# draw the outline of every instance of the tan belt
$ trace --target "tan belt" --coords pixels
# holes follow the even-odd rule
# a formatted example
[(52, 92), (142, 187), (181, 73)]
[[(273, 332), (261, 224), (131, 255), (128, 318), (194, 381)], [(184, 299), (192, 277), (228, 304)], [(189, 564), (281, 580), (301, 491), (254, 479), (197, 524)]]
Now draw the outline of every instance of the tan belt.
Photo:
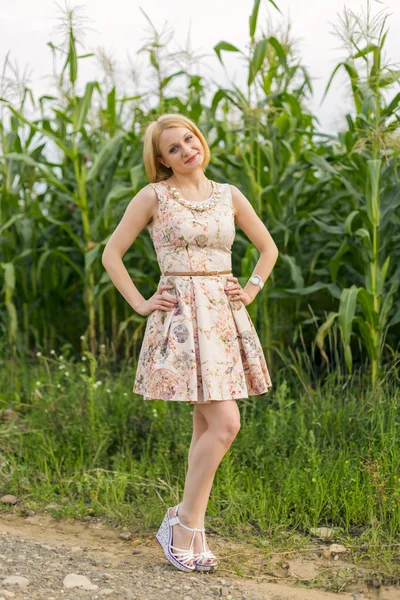
[(171, 275), (172, 276), (199, 276), (227, 274), (232, 274), (231, 270), (220, 271), (216, 270), (214, 271), (205, 271), (183, 272), (176, 272), (168, 271), (163, 274), (163, 275), (167, 276)]

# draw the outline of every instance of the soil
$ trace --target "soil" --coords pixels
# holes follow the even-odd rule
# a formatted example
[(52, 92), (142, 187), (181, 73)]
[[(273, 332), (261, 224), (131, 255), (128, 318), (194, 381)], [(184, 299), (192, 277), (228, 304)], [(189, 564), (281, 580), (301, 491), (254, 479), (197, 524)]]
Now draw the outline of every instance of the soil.
[[(112, 527), (100, 519), (88, 516), (81, 521), (74, 519), (59, 520), (46, 513), (37, 514), (30, 511), (30, 516), (13, 513), (0, 513), (0, 600), (12, 598), (16, 600), (70, 600), (80, 598), (95, 600), (106, 598), (113, 600), (212, 600), (217, 597), (237, 600), (400, 600), (400, 586), (380, 586), (379, 582), (368, 576), (368, 571), (349, 563), (345, 553), (326, 558), (328, 545), (324, 545), (325, 550), (320, 552), (317, 547), (308, 552), (295, 552), (269, 557), (262, 550), (240, 542), (236, 543), (208, 533), (208, 543), (221, 562), (214, 573), (193, 572), (187, 573), (179, 571), (169, 564), (153, 534), (140, 535)], [(87, 576), (86, 589), (79, 587), (65, 587), (71, 574)], [(340, 586), (348, 591), (341, 592)], [(127, 539), (120, 539), (122, 533)]]

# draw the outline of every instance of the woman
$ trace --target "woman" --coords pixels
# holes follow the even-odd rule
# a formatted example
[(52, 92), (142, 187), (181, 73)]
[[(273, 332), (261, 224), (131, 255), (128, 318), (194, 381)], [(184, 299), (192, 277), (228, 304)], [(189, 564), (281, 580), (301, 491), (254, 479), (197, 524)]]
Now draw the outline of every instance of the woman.
[[(133, 391), (143, 395), (145, 400), (156, 399), (193, 403), (193, 435), (189, 450), (188, 467), (182, 503), (168, 509), (156, 536), (168, 560), (177, 568), (184, 571), (216, 569), (217, 560), (206, 543), (204, 524), (206, 509), (216, 469), (239, 431), (240, 415), (236, 400), (267, 392), (271, 382), (260, 342), (246, 308), (255, 298), (270, 274), (277, 259), (278, 250), (272, 238), (250, 203), (235, 186), (209, 181), (204, 172), (210, 158), (209, 148), (202, 134), (193, 122), (180, 114), (165, 114), (147, 127), (144, 143), (144, 164), (151, 184), (146, 186), (132, 199), (121, 221), (107, 243), (102, 261), (113, 283), (136, 312), (148, 318), (139, 358)], [(146, 300), (136, 288), (122, 262), (122, 257), (145, 226), (151, 236), (162, 273), (157, 291)], [(231, 272), (231, 248), (235, 234), (235, 221), (261, 253), (253, 274), (243, 289)]]

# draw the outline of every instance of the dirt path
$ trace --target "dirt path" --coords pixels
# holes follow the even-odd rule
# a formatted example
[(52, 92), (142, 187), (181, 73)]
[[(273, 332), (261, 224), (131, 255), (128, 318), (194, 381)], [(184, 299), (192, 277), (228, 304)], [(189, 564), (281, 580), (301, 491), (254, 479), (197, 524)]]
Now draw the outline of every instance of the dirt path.
[[(235, 544), (209, 534), (210, 544), (221, 560), (221, 565), (215, 573), (183, 573), (173, 568), (166, 560), (153, 535), (132, 538), (126, 541), (120, 539), (121, 530), (112, 529), (101, 520), (87, 517), (85, 521), (69, 520), (58, 521), (47, 514), (33, 514), (27, 517), (12, 513), (0, 514), (0, 599), (31, 600), (69, 600), (80, 598), (92, 600), (106, 598), (113, 600), (212, 600), (218, 597), (237, 600), (400, 600), (400, 588), (377, 588), (354, 584), (352, 592), (338, 593), (303, 587), (295, 587), (296, 583), (305, 585), (317, 580), (325, 568), (342, 570), (351, 567), (343, 559), (334, 561), (319, 558), (315, 553), (307, 558), (296, 558), (292, 555), (283, 567), (276, 561), (270, 561), (267, 569), (264, 553), (244, 544)], [(244, 558), (248, 567), (252, 565), (257, 576), (239, 577), (229, 570), (234, 564), (232, 555)], [(86, 588), (66, 587), (73, 574), (86, 576)]]

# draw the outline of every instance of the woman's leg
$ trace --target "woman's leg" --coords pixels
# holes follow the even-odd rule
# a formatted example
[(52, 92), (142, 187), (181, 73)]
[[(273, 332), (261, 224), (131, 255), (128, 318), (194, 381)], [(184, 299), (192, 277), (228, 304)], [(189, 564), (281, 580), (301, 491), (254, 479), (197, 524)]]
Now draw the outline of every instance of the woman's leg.
[[(197, 404), (194, 410), (202, 415), (206, 423), (207, 427), (191, 447), (189, 463), (185, 484), (184, 496), (179, 508), (179, 515), (183, 523), (190, 527), (202, 527), (204, 523), (204, 518), (215, 473), (222, 459), (234, 440), (240, 428), (240, 413), (235, 400), (214, 401), (209, 404)], [(173, 528), (174, 545), (182, 548), (188, 547), (192, 533), (176, 525)], [(202, 550), (200, 545), (201, 537), (199, 533), (196, 537), (195, 553)], [(201, 419), (196, 415), (196, 423), (201, 427)]]
[(195, 405), (193, 411), (193, 432), (188, 455), (188, 466), (190, 466), (192, 454), (195, 447), (202, 434), (205, 432), (208, 426), (205, 418), (202, 414), (200, 410), (198, 409), (198, 405)]

